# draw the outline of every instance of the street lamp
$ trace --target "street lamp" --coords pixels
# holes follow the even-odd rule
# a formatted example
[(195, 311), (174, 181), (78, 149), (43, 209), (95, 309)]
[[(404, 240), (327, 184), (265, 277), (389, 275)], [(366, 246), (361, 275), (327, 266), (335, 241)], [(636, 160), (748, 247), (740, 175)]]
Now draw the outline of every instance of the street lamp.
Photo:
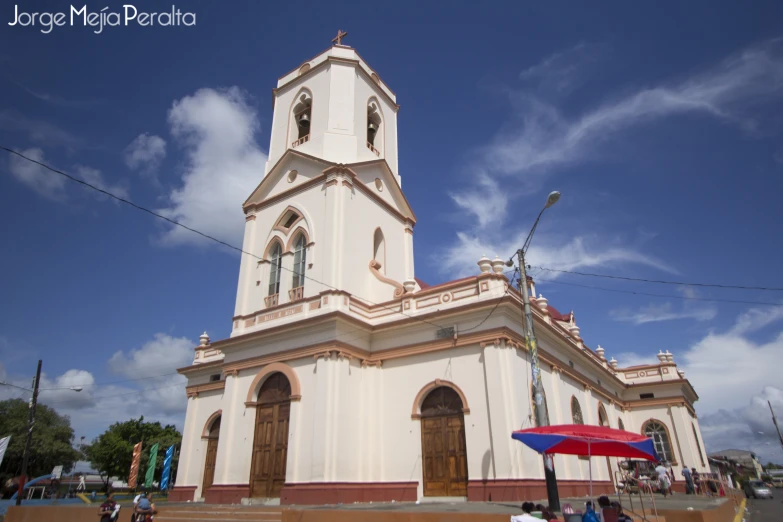
[[(42, 360), (38, 361), (36, 376), (33, 385), (33, 389), (29, 389), (4, 382), (0, 382), (0, 384), (24, 390), (32, 393), (32, 397), (30, 401), (29, 411), (28, 426), (24, 450), (20, 481), (16, 501), (17, 506), (21, 505), (21, 500), (26, 479), (27, 467), (29, 459), (30, 448), (32, 441), (32, 435), (35, 419), (35, 415), (39, 391), (48, 391), (46, 390), (39, 390), (39, 386), (42, 366)], [(76, 392), (80, 392), (83, 388), (79, 386), (73, 386), (68, 388)]]
[[(516, 252), (521, 273), (520, 290), (522, 296), (525, 321), (525, 328), (526, 346), (530, 354), (532, 377), (533, 381), (536, 423), (539, 427), (549, 425), (548, 418), (547, 405), (543, 398), (543, 387), (540, 374), (540, 365), (531, 309), (527, 281), (525, 255), (528, 249), (540, 219), (544, 211), (555, 204), (560, 198), (560, 192), (554, 191), (548, 195), (546, 203), (538, 215), (521, 249)], [(552, 456), (543, 454), (547, 494), (549, 506), (552, 511), (559, 511), (560, 507), (556, 476)], [(506, 266), (513, 266), (513, 256), (507, 261)]]

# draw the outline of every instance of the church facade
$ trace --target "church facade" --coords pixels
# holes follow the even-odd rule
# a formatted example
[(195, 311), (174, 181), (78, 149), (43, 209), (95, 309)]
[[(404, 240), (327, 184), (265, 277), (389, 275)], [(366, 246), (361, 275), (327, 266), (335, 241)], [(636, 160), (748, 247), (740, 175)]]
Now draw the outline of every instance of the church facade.
[[(231, 337), (214, 342), (204, 333), (191, 365), (178, 371), (187, 377), (187, 409), (179, 465), (171, 499), (233, 504), (249, 498), (277, 499), (284, 504), (414, 501), (429, 497), (465, 497), (470, 500), (516, 500), (546, 498), (542, 457), (510, 437), (513, 430), (534, 426), (529, 355), (525, 348), (519, 292), (509, 283), (502, 259), (480, 258), (473, 276), (430, 287), (414, 275), (413, 234), (416, 218), (402, 190), (398, 164), (396, 95), (354, 49), (339, 43), (280, 78), (274, 92), (274, 112), (268, 162), (259, 184), (243, 205), (246, 224)], [(599, 424), (650, 435), (678, 479), (682, 465), (709, 472), (694, 404), (698, 396), (668, 351), (658, 355), (660, 364), (623, 368), (599, 346), (593, 350), (584, 344), (573, 313), (561, 314), (531, 284), (531, 296), (550, 423)], [(587, 492), (588, 459), (558, 455), (554, 460), (561, 496)], [(591, 459), (596, 492), (614, 490), (616, 461), (601, 457)]]

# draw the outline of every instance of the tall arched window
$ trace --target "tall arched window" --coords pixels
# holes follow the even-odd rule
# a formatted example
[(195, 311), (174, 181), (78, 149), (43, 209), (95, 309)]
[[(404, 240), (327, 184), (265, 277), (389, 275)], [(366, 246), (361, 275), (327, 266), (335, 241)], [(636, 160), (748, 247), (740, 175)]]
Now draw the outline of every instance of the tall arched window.
[(599, 426), (608, 427), (609, 427), (609, 422), (607, 414), (603, 404), (600, 404), (598, 410), (598, 414)]
[(584, 423), (581, 407), (578, 400), (575, 396), (572, 396), (571, 403), (572, 422), (575, 424), (583, 425)]
[(382, 232), (380, 228), (375, 229), (373, 241), (373, 258), (377, 263), (378, 270), (383, 274), (386, 274), (385, 265), (385, 240)]
[(653, 441), (655, 449), (661, 459), (667, 463), (671, 463), (674, 461), (667, 429), (663, 423), (657, 420), (651, 419), (644, 426), (642, 432), (645, 436), (650, 437)]
[(301, 299), (305, 280), (306, 256), (306, 242), (305, 235), (300, 233), (297, 238), (294, 245), (294, 263), (291, 300)]
[(700, 443), (698, 433), (694, 424), (692, 424), (692, 427), (697, 449), (701, 463), (702, 467), (705, 467), (705, 461), (704, 461), (702, 449)]
[(626, 430), (625, 429), (624, 423), (622, 419), (618, 419), (618, 429), (622, 430)]
[(270, 273), (268, 291), (268, 296), (270, 297), (275, 296), (274, 304), (267, 303), (268, 306), (273, 306), (277, 304), (277, 300), (276, 298), (279, 293), (280, 285), (280, 277), (282, 265), (282, 250), (281, 245), (276, 241), (270, 254)]

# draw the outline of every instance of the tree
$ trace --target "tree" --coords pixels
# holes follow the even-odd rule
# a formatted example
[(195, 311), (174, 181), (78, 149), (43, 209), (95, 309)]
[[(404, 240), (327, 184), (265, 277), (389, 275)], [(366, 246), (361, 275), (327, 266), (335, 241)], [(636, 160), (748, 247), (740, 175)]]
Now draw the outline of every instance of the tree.
[[(29, 477), (34, 478), (51, 472), (55, 466), (62, 465), (65, 472), (69, 472), (79, 457), (79, 452), (72, 447), (74, 432), (70, 425), (70, 420), (68, 416), (58, 414), (54, 409), (39, 403), (37, 407), (27, 471)], [(29, 406), (26, 401), (19, 399), (0, 401), (0, 437), (12, 436), (0, 469), (0, 480), (4, 483), (9, 478), (18, 476), (21, 472), (24, 449), (28, 425)]]
[(770, 460), (764, 467), (765, 470), (770, 470), (783, 469), (783, 466), (773, 463)]
[[(111, 477), (115, 477), (123, 481), (127, 481), (129, 477), (134, 445), (139, 442), (143, 442), (139, 471), (139, 484), (143, 481), (149, 460), (149, 450), (155, 443), (159, 443), (159, 454), (156, 464), (155, 478), (160, 481), (162, 471), (165, 452), (170, 445), (180, 445), (182, 436), (173, 425), (161, 426), (160, 422), (144, 422), (144, 416), (140, 418), (113, 424), (84, 450), (86, 457), (94, 468), (99, 471), (107, 488)], [(179, 455), (175, 452), (170, 470), (174, 478)]]

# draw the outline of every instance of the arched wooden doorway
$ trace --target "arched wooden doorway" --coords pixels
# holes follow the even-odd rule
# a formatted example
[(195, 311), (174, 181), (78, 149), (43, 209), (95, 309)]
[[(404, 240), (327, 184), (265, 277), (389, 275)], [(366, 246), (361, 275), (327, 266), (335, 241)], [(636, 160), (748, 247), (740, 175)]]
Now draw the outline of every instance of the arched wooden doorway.
[(444, 386), (433, 389), (426, 397), (421, 406), (421, 420), (424, 491), (424, 496), (467, 496), (467, 484), (468, 480), (465, 429), (462, 400), (454, 389)]
[(276, 498), (280, 496), (280, 491), (285, 482), (289, 425), (291, 388), (290, 383), (283, 373), (277, 372), (266, 379), (259, 390), (256, 411), (256, 420), (250, 479), (250, 496), (254, 498)]
[(205, 497), (208, 490), (212, 485), (214, 481), (214, 477), (216, 462), (216, 458), (218, 447), (221, 422), (221, 416), (217, 416), (212, 422), (207, 435), (207, 446), (201, 496)]

